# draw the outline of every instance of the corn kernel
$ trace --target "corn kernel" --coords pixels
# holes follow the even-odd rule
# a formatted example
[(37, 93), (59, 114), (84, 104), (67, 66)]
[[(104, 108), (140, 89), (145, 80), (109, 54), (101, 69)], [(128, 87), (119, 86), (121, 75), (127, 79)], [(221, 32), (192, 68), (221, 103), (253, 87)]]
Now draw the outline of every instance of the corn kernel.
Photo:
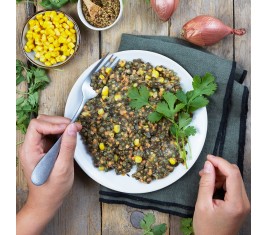
[(109, 90), (108, 86), (104, 86), (102, 90), (102, 96), (108, 96), (109, 92)]
[(64, 16), (64, 14), (63, 13), (59, 13), (58, 16), (59, 18), (63, 18)]
[(142, 161), (142, 157), (140, 156), (135, 156), (134, 158), (136, 163), (141, 163)]
[(178, 161), (174, 158), (169, 158), (169, 161), (171, 165), (175, 165), (177, 162)]
[(46, 60), (45, 56), (42, 55), (40, 58), (41, 63), (42, 62), (45, 62)]
[(62, 62), (66, 60), (67, 57), (64, 55), (63, 55), (60, 57)]
[(113, 129), (115, 133), (119, 133), (120, 131), (120, 125), (114, 125), (114, 128)]
[(70, 32), (73, 34), (77, 33), (76, 32), (76, 30), (74, 29), (70, 29)]
[(112, 68), (109, 67), (105, 69), (105, 71), (109, 76), (112, 71)]
[(102, 108), (98, 110), (98, 114), (101, 115), (105, 114), (104, 113), (104, 110)]
[(69, 20), (66, 21), (68, 22), (66, 22), (70, 28), (73, 28), (74, 26), (73, 22)]
[(74, 54), (75, 50), (74, 52), (74, 49), (71, 49), (70, 51), (70, 55)]
[(48, 59), (52, 58), (51, 57), (51, 54), (49, 52), (45, 54), (45, 58)]
[(57, 56), (56, 59), (57, 62), (61, 62), (61, 56)]
[(36, 19), (41, 20), (43, 17), (43, 15), (41, 14), (37, 14), (36, 17)]
[(134, 145), (138, 147), (140, 146), (140, 142), (139, 139), (135, 139), (134, 141)]
[(120, 59), (119, 64), (120, 67), (124, 67), (126, 63), (126, 61), (125, 60), (121, 60)]
[(29, 47), (25, 45), (24, 48), (25, 51), (29, 53), (30, 51), (31, 53), (31, 49), (27, 48)]
[(45, 65), (47, 66), (51, 66), (51, 63), (49, 61), (45, 61)]
[(114, 155), (114, 161), (117, 162), (119, 158), (118, 155)]
[(152, 73), (152, 77), (157, 78), (159, 77), (159, 72), (157, 70), (153, 69)]
[(90, 116), (90, 112), (89, 111), (85, 111), (80, 114), (84, 117), (86, 117)]
[(56, 58), (52, 58), (50, 61), (51, 64), (53, 65), (57, 63), (55, 59)]
[(99, 145), (99, 149), (102, 150), (106, 149), (105, 148), (104, 143), (100, 143)]
[(108, 96), (102, 95), (102, 100), (108, 99)]
[(161, 76), (158, 80), (160, 83), (164, 83), (165, 79), (162, 77)]
[(137, 72), (138, 75), (143, 75), (144, 73), (145, 72), (141, 69), (140, 68)]
[(41, 53), (37, 52), (35, 55), (36, 58), (40, 58), (41, 57)]
[(145, 79), (148, 80), (152, 79), (151, 78), (151, 76), (147, 75), (145, 75)]
[(122, 99), (121, 95), (120, 94), (116, 94), (114, 97), (115, 101), (118, 101)]
[(99, 171), (104, 171), (106, 169), (102, 166), (98, 167)]

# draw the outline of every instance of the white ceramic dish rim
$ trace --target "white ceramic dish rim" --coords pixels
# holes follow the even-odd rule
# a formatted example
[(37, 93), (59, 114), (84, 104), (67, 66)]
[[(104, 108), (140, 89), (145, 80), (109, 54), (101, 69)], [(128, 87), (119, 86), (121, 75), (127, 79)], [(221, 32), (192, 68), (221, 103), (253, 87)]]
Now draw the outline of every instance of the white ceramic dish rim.
[[(197, 134), (189, 138), (189, 141), (191, 146), (192, 158), (187, 161), (188, 169), (187, 169), (181, 164), (171, 173), (166, 178), (153, 181), (149, 184), (142, 183), (130, 176), (135, 172), (135, 166), (129, 173), (130, 177), (126, 176), (116, 175), (114, 170), (107, 172), (103, 172), (94, 167), (92, 159), (87, 151), (80, 135), (78, 135), (77, 146), (75, 152), (75, 159), (79, 165), (87, 175), (100, 184), (106, 187), (120, 192), (129, 193), (146, 193), (155, 191), (163, 188), (173, 183), (186, 174), (195, 163), (203, 147), (205, 141), (207, 130), (207, 112), (205, 107), (196, 111), (193, 116), (193, 120), (191, 124), (195, 126), (197, 130)], [(156, 53), (139, 50), (132, 50), (128, 51), (113, 53), (121, 59), (131, 60), (139, 58), (154, 65), (162, 65), (174, 70), (181, 79), (181, 85), (184, 91), (192, 90), (192, 78), (188, 72), (177, 63), (166, 57)], [(97, 61), (84, 71), (77, 80), (69, 94), (65, 109), (65, 116), (71, 118), (75, 112), (74, 107), (78, 107), (82, 98), (81, 90), (82, 82), (92, 69), (96, 65)]]
[(109, 29), (115, 25), (120, 19), (122, 17), (123, 11), (123, 1), (121, 0), (119, 0), (120, 4), (120, 9), (119, 14), (117, 18), (114, 22), (114, 23), (108, 26), (103, 28), (99, 28), (95, 27), (88, 23), (89, 22), (85, 19), (82, 9), (82, 5), (81, 1), (83, 0), (78, 0), (77, 7), (77, 9), (78, 15), (83, 24), (87, 27), (93, 30), (97, 31), (101, 31)]
[[(72, 17), (66, 13), (60, 10), (43, 10), (36, 12), (32, 17), (28, 19), (23, 28), (22, 34), (21, 37), (21, 45), (23, 52), (27, 58), (29, 60), (34, 64), (39, 67), (48, 69), (57, 67), (65, 64), (74, 57), (77, 52), (80, 45), (81, 40), (81, 36), (80, 31), (78, 25)], [(70, 20), (74, 23), (74, 25), (76, 32), (76, 40), (75, 53), (70, 56), (68, 56), (66, 60), (60, 63), (57, 63), (53, 65), (49, 66), (47, 66), (42, 62), (38, 60), (35, 60), (34, 57), (35, 53), (33, 51), (29, 53), (24, 50), (24, 47), (27, 41), (26, 38), (26, 32), (27, 32), (29, 28), (28, 24), (29, 20), (36, 18), (36, 17), (39, 13), (40, 15), (48, 11), (54, 11), (62, 13)]]

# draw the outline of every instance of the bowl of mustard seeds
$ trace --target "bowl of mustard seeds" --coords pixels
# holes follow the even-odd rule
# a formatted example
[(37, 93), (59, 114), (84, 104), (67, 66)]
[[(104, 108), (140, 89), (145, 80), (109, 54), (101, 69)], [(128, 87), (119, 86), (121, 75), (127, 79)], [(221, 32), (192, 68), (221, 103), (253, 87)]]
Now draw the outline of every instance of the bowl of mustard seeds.
[(101, 8), (94, 17), (91, 16), (84, 0), (78, 0), (77, 8), (78, 14), (80, 19), (86, 27), (93, 30), (100, 31), (108, 29), (114, 26), (120, 19), (122, 15), (123, 9), (123, 1), (121, 0), (91, 0), (94, 4), (98, 5)]

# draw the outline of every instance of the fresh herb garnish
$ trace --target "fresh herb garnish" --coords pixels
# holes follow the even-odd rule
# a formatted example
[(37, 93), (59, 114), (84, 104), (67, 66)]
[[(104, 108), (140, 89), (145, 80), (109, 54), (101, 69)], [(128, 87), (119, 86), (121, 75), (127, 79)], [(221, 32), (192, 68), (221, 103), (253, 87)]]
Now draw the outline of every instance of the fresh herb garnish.
[(192, 222), (193, 222), (193, 219), (191, 218), (181, 218), (180, 223), (180, 230), (183, 234), (184, 235), (192, 235), (194, 234)]
[(16, 86), (23, 82), (26, 82), (28, 86), (28, 92), (22, 92), (17, 90), (17, 94), (20, 95), (16, 102), (16, 114), (17, 118), (16, 123), (16, 128), (22, 132), (22, 133), (26, 133), (27, 128), (29, 124), (32, 114), (37, 114), (38, 110), (39, 102), (39, 92), (45, 88), (49, 84), (50, 80), (46, 74), (45, 70), (38, 68), (32, 67), (28, 68), (22, 61), (16, 59)]
[(163, 235), (166, 231), (167, 229), (166, 224), (155, 225), (153, 226), (156, 220), (155, 219), (155, 215), (151, 213), (147, 213), (149, 214), (145, 214), (144, 218), (140, 221), (140, 225), (143, 230), (143, 235)]
[(159, 122), (162, 118), (165, 118), (171, 122), (170, 132), (176, 140), (176, 146), (180, 154), (180, 158), (184, 161), (186, 168), (187, 168), (186, 160), (187, 154), (185, 147), (188, 141), (188, 137), (196, 135), (196, 130), (194, 126), (189, 126), (192, 120), (192, 113), (198, 109), (206, 106), (210, 101), (204, 96), (209, 96), (213, 94), (217, 88), (217, 84), (215, 82), (215, 77), (209, 73), (206, 73), (203, 77), (195, 76), (192, 83), (194, 89), (185, 93), (180, 89), (175, 95), (171, 92), (164, 92), (162, 101), (157, 103), (155, 108), (149, 101), (149, 97), (150, 91), (143, 85), (139, 88), (133, 87), (128, 90), (128, 97), (131, 99), (130, 104), (131, 107), (137, 110), (144, 106), (148, 106), (152, 108), (153, 112), (148, 115), (148, 120), (153, 123)]
[(67, 4), (68, 2), (72, 3), (76, 3), (78, 1), (76, 0), (42, 0), (40, 3), (40, 5), (44, 7), (46, 9), (59, 9), (63, 6)]

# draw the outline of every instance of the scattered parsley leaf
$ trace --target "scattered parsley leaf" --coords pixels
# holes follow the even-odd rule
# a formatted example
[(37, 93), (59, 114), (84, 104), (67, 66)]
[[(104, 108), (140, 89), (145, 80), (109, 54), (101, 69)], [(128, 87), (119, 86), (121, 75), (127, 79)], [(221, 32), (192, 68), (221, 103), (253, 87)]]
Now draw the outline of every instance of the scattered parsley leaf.
[(152, 231), (154, 235), (162, 235), (166, 232), (167, 228), (166, 224), (162, 224), (154, 226), (153, 225)]
[(179, 90), (178, 92), (177, 90), (176, 96), (178, 100), (184, 104), (187, 104), (187, 97), (185, 93), (181, 90)]
[(194, 234), (192, 222), (193, 222), (193, 219), (191, 218), (182, 218), (180, 222), (180, 229), (183, 234), (184, 235), (192, 235)]
[(149, 97), (149, 93), (148, 89), (144, 86), (141, 86), (139, 89), (135, 87), (132, 87), (128, 92), (128, 97), (132, 99), (130, 103), (130, 105), (132, 108), (139, 109), (144, 106), (149, 104), (148, 101)]
[(154, 226), (152, 225), (156, 222), (155, 215), (151, 213), (146, 213), (148, 214), (145, 214), (144, 218), (140, 221), (140, 225), (143, 230), (143, 235), (163, 235), (166, 231), (167, 229), (166, 224), (154, 225)]
[(17, 93), (22, 95), (16, 99), (16, 114), (17, 118), (16, 123), (16, 128), (22, 132), (22, 133), (26, 133), (26, 131), (30, 121), (32, 113), (37, 114), (39, 105), (39, 91), (43, 90), (49, 83), (50, 81), (46, 74), (45, 70), (38, 68), (33, 67), (29, 68), (20, 60), (16, 60), (16, 85), (20, 84), (21, 82), (25, 82), (28, 86), (28, 92), (24, 93), (19, 91)]
[(46, 9), (59, 9), (63, 6), (67, 4), (68, 2), (72, 3), (76, 3), (78, 1), (76, 0), (42, 0), (40, 3), (40, 5), (44, 7)]

